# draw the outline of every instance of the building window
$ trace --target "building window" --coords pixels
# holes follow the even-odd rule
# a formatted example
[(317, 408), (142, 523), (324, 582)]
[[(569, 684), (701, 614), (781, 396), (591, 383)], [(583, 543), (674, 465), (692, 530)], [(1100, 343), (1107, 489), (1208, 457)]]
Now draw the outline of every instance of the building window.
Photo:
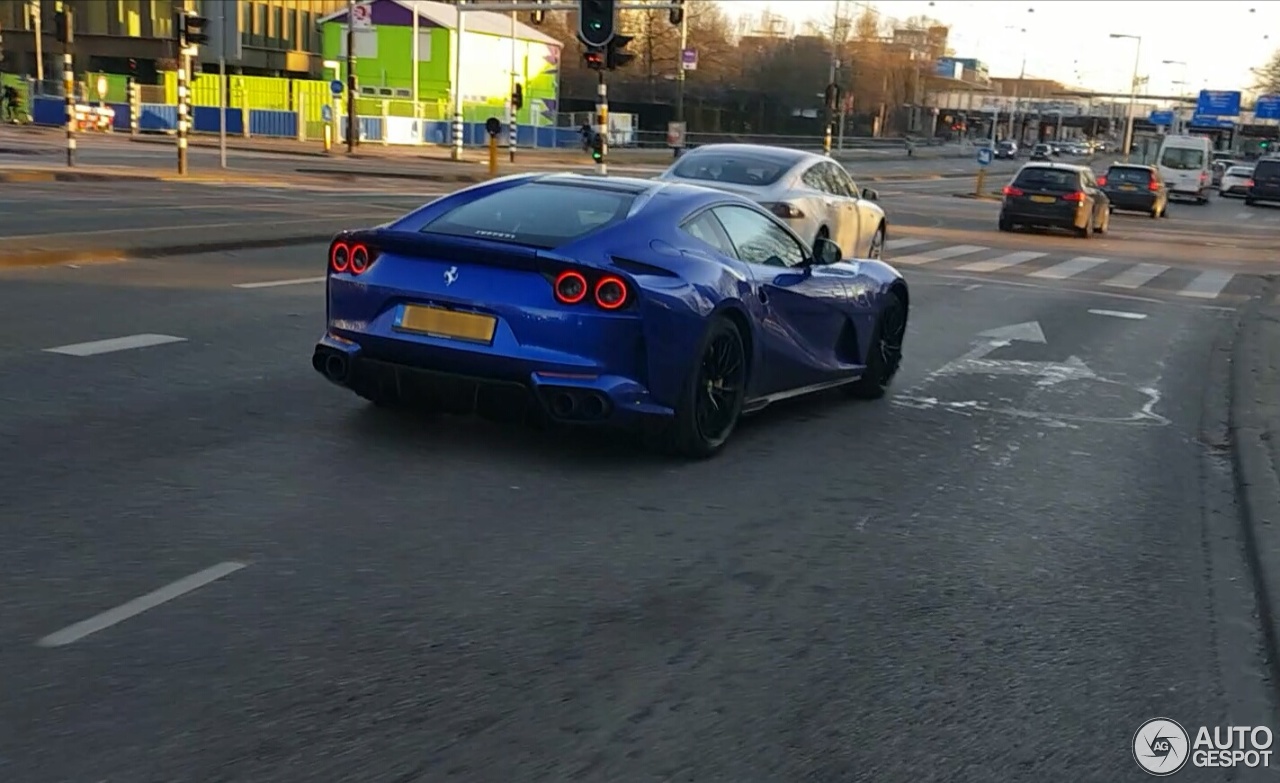
[(278, 46), (283, 42), (286, 36), (286, 32), (284, 28), (284, 21), (285, 13), (282, 7), (277, 6), (272, 9), (273, 13), (273, 23), (272, 38), (276, 41)]
[(173, 26), (172, 9), (169, 0), (148, 0), (152, 29), (152, 37), (168, 39), (173, 37)]
[(107, 35), (111, 32), (109, 25), (110, 8), (108, 4), (88, 2), (75, 9), (78, 13), (77, 24), (77, 32), (83, 31), (88, 34)]
[(318, 36), (314, 29), (314, 23), (311, 11), (302, 11), (300, 17), (300, 25), (299, 34), (300, 44), (299, 48), (303, 51), (313, 52), (319, 48), (315, 44), (315, 40)]
[(118, 0), (118, 12), (119, 34), (131, 37), (141, 37), (141, 0)]
[(283, 48), (290, 50), (297, 50), (296, 24), (298, 17), (298, 12), (291, 8), (284, 11), (284, 26), (282, 32), (282, 36)]
[(263, 46), (270, 35), (268, 24), (269, 19), (268, 14), (268, 7), (263, 3), (256, 4), (255, 14), (256, 18), (255, 23), (257, 34), (259, 38), (258, 45)]

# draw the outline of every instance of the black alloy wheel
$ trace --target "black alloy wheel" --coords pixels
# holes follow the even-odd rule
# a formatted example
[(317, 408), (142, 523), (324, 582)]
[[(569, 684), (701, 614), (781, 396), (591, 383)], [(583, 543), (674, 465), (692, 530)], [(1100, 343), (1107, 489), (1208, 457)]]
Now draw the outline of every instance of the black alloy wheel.
[(871, 346), (862, 378), (848, 387), (850, 396), (862, 399), (876, 399), (883, 397), (901, 367), (908, 317), (908, 308), (898, 295), (893, 292), (886, 294), (886, 300), (873, 331)]
[(698, 360), (665, 438), (665, 450), (688, 457), (701, 458), (713, 456), (723, 447), (737, 426), (746, 397), (747, 379), (747, 358), (743, 339), (736, 325), (726, 317), (716, 317), (709, 325), (702, 342)]

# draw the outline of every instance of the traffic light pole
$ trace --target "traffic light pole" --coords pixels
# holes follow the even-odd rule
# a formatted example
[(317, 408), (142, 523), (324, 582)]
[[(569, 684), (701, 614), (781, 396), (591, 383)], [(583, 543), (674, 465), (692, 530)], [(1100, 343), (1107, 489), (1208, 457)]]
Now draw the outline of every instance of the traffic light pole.
[(596, 166), (596, 173), (600, 175), (607, 175), (608, 134), (609, 130), (608, 119), (608, 101), (607, 86), (604, 70), (598, 72), (597, 98), (596, 109), (596, 131), (600, 140), (599, 150), (600, 154)]
[[(355, 0), (349, 0), (348, 6), (346, 38), (347, 42), (346, 70), (347, 74), (347, 150), (348, 154), (354, 153), (358, 135), (358, 119), (356, 115), (356, 96), (355, 55), (354, 51), (355, 41), (354, 19), (355, 13)], [(417, 62), (413, 66), (417, 69)], [(416, 95), (413, 100), (418, 100)]]
[(177, 155), (178, 173), (185, 176), (188, 171), (188, 120), (190, 57), (184, 49), (179, 52), (177, 78), (177, 105), (176, 109), (177, 117)]
[(61, 13), (65, 14), (66, 33), (64, 37), (63, 50), (63, 74), (65, 105), (66, 137), (66, 159), (68, 167), (75, 167), (76, 142), (75, 133), (75, 90), (71, 34), (73, 27), (72, 10), (67, 6)]

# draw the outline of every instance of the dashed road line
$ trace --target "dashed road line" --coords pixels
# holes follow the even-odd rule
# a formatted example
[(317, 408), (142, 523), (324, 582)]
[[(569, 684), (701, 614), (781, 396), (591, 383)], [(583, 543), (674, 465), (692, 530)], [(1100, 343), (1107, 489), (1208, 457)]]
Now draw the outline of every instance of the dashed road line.
[(1088, 313), (1101, 316), (1132, 320), (1142, 320), (1148, 317), (1146, 314), (1133, 312), (1098, 309), (1089, 309)]
[(68, 345), (45, 349), (45, 352), (78, 357), (83, 357), (186, 341), (186, 338), (156, 334), (136, 334), (128, 336)]
[(1169, 266), (1146, 263), (1140, 263), (1120, 274), (1103, 282), (1102, 284), (1111, 287), (1130, 289), (1140, 288), (1169, 269)]
[(1198, 276), (1185, 288), (1179, 292), (1181, 296), (1210, 299), (1216, 298), (1226, 286), (1234, 277), (1233, 273), (1225, 272), (1218, 270), (1208, 270), (1203, 272)]
[(914, 238), (898, 238), (885, 241), (885, 248), (891, 250), (898, 250), (913, 247), (924, 244), (928, 244), (936, 240)]
[(321, 283), (328, 279), (324, 276), (315, 277), (256, 282), (235, 284), (234, 287), (241, 289), (256, 289), (277, 287)]
[(228, 562), (221, 563), (173, 582), (147, 594), (44, 637), (36, 643), (42, 647), (58, 647), (67, 645), (122, 622), (220, 579), (246, 567), (246, 563)]
[(892, 264), (918, 266), (984, 251), (990, 249), (984, 246), (957, 245), (945, 247), (919, 254), (909, 255), (891, 259)]
[(1092, 257), (1080, 256), (1039, 271), (1029, 274), (1030, 277), (1061, 280), (1068, 279), (1104, 263), (1109, 259)]
[(1021, 251), (1008, 254), (991, 260), (971, 263), (958, 268), (963, 271), (982, 272), (997, 271), (1025, 263), (1049, 254), (1041, 252)]

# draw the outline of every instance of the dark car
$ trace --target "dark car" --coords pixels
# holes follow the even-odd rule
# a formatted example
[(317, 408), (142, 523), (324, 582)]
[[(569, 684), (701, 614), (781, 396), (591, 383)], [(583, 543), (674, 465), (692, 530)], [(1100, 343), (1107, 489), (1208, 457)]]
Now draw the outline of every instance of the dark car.
[(1012, 159), (1016, 158), (1018, 149), (1016, 143), (1006, 140), (999, 141), (994, 150), (994, 157), (997, 159)]
[(1271, 202), (1280, 202), (1280, 158), (1266, 158), (1258, 161), (1254, 167), (1253, 176), (1245, 195), (1245, 205), (1253, 205), (1258, 201)]
[(1098, 184), (1106, 194), (1112, 209), (1148, 213), (1152, 218), (1167, 217), (1168, 189), (1156, 167), (1133, 164), (1113, 164), (1103, 176), (1097, 178)]
[(1075, 231), (1081, 238), (1090, 238), (1094, 232), (1105, 233), (1109, 229), (1110, 203), (1106, 193), (1100, 188), (1089, 167), (1057, 163), (1029, 163), (1019, 171), (1011, 184), (1003, 189), (1004, 198), (998, 224), (999, 230), (1008, 232), (1018, 227), (1062, 228)]

